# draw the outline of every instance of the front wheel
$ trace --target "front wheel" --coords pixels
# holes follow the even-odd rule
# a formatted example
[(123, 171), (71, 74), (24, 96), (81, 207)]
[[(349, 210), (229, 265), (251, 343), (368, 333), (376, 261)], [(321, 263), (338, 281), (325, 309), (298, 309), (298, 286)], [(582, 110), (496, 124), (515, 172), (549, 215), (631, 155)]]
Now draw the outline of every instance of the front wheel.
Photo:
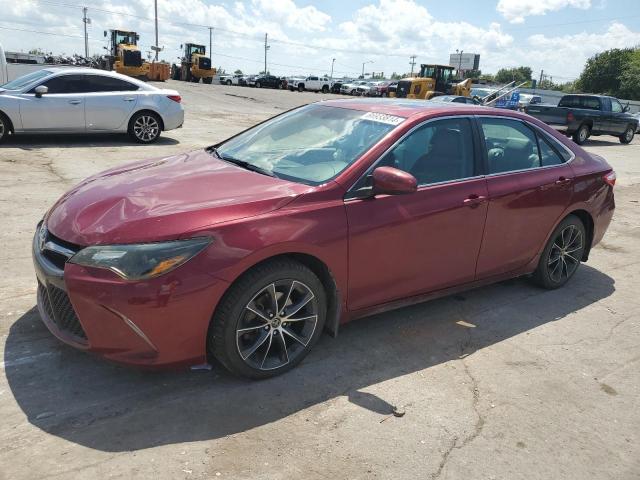
[(160, 137), (161, 129), (161, 125), (159, 117), (155, 113), (149, 112), (139, 112), (131, 119), (129, 129), (129, 134), (139, 143), (147, 144), (155, 142)]
[(204, 84), (212, 84), (213, 78), (211, 77), (205, 77), (207, 78), (203, 78), (202, 80)]
[(321, 335), (326, 318), (326, 296), (322, 284), (316, 275), (304, 265), (290, 260), (274, 260), (257, 267), (242, 276), (225, 295), (214, 315), (209, 334), (209, 352), (233, 374), (255, 379), (269, 378), (288, 371), (303, 360)]
[(322, 93), (325, 94), (329, 93), (329, 87), (326, 85), (325, 84), (322, 88)]
[(260, 88), (262, 87), (261, 82), (256, 82), (255, 85), (256, 88)]
[(6, 117), (1, 113), (0, 114), (0, 143), (4, 142), (5, 141), (9, 134), (9, 123)]
[(576, 272), (581, 262), (586, 246), (586, 234), (584, 225), (580, 219), (573, 215), (568, 215), (554, 231), (544, 249), (533, 277), (534, 282), (545, 289), (555, 289), (564, 285)]
[(590, 128), (586, 125), (581, 125), (578, 130), (574, 133), (572, 137), (575, 143), (579, 145), (583, 145), (589, 136), (590, 132)]
[(633, 127), (632, 126), (628, 126), (624, 133), (624, 134), (619, 137), (621, 143), (624, 144), (629, 144), (633, 140), (635, 132)]

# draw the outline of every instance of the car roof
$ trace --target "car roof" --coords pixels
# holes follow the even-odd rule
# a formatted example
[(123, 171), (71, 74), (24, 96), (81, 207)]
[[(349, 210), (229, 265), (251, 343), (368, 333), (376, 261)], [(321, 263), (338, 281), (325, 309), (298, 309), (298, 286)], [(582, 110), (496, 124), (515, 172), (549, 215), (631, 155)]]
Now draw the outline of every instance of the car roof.
[(62, 73), (67, 74), (87, 74), (117, 78), (131, 82), (139, 86), (153, 87), (144, 82), (128, 76), (113, 71), (109, 71), (86, 67), (53, 67), (44, 69), (54, 74), (58, 74)]
[(363, 111), (393, 115), (407, 118), (436, 116), (448, 113), (470, 114), (473, 115), (485, 113), (486, 114), (498, 114), (502, 116), (514, 116), (520, 118), (527, 118), (527, 116), (503, 109), (462, 103), (444, 102), (434, 102), (416, 99), (384, 99), (373, 98), (369, 99), (343, 99), (327, 100), (320, 102), (320, 104), (333, 107), (344, 108)]

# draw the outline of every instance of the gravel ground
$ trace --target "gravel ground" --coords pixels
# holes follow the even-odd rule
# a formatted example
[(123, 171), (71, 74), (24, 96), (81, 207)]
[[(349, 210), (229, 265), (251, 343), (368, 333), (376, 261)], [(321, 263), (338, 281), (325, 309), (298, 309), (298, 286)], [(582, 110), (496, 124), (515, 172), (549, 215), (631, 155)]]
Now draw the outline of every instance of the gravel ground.
[[(607, 235), (566, 288), (548, 293), (518, 279), (354, 322), (343, 328), (336, 340), (325, 336), (304, 363), (289, 374), (268, 381), (250, 382), (232, 378), (216, 367), (213, 371), (153, 373), (115, 366), (61, 344), (44, 328), (35, 309), (36, 284), (29, 251), (33, 228), (48, 206), (75, 182), (98, 171), (130, 161), (204, 147), (278, 112), (331, 95), (167, 82), (182, 93), (187, 114), (184, 129), (167, 132), (155, 146), (138, 146), (123, 137), (16, 137), (0, 148), (0, 183), (1, 261), (5, 271), (0, 283), (0, 479), (67, 478), (249, 479), (328, 478), (370, 479), (463, 478), (504, 479), (639, 479), (640, 471), (640, 295), (640, 141), (624, 146), (610, 136), (587, 142), (587, 149), (606, 157), (618, 172), (617, 211)], [(401, 418), (391, 415), (393, 405), (406, 412)]]

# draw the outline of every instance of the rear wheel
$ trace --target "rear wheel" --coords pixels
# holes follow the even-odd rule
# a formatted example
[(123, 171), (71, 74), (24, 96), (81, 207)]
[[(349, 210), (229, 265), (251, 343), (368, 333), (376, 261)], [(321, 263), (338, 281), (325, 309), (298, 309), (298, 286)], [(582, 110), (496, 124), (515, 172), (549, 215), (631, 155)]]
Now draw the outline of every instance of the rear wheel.
[(628, 126), (624, 133), (619, 138), (621, 143), (624, 144), (628, 144), (633, 140), (635, 132), (633, 127), (632, 126)]
[(202, 80), (204, 84), (212, 84), (213, 78), (211, 77), (205, 77), (207, 78), (203, 78)]
[(199, 83), (200, 79), (201, 78), (192, 75), (190, 79), (191, 82), (195, 83)]
[(232, 86), (232, 82), (231, 80), (227, 80), (226, 85), (230, 86), (231, 84)]
[(554, 231), (540, 258), (538, 266), (533, 276), (533, 280), (540, 286), (547, 289), (554, 289), (563, 286), (576, 272), (581, 262), (586, 246), (586, 234), (584, 225), (580, 219), (573, 215), (568, 215)]
[(4, 142), (8, 136), (10, 131), (9, 122), (7, 118), (4, 114), (0, 113), (0, 143)]
[(161, 130), (161, 126), (160, 118), (154, 112), (139, 112), (130, 120), (129, 134), (139, 143), (147, 144), (155, 142), (160, 136)]
[(299, 84), (297, 88), (299, 92), (301, 92), (305, 90), (304, 84)]
[(322, 88), (322, 92), (323, 94), (327, 94), (329, 91), (329, 87), (326, 85), (325, 84)]
[(590, 129), (588, 125), (581, 125), (578, 130), (574, 133), (572, 139), (573, 137), (574, 142), (578, 144), (579, 145), (583, 145), (588, 138), (590, 134)]
[(304, 265), (290, 260), (275, 260), (259, 266), (247, 273), (231, 287), (221, 302), (213, 318), (209, 336), (209, 349), (211, 354), (230, 371), (238, 375), (256, 379), (267, 378), (286, 372), (303, 360), (320, 336), (324, 325), (326, 314), (326, 297), (322, 284), (316, 275)]

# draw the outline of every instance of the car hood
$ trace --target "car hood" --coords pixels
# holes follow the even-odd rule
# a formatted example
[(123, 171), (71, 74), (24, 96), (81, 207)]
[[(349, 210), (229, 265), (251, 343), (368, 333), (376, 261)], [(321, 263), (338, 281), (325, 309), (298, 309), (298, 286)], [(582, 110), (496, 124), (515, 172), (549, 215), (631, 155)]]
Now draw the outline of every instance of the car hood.
[(263, 214), (280, 208), (312, 187), (267, 176), (235, 166), (214, 157), (205, 151), (201, 151), (139, 162), (103, 172), (87, 179), (62, 196), (46, 215), (45, 221), (50, 232), (63, 240), (80, 245), (128, 243), (177, 239), (195, 230), (219, 223)]

